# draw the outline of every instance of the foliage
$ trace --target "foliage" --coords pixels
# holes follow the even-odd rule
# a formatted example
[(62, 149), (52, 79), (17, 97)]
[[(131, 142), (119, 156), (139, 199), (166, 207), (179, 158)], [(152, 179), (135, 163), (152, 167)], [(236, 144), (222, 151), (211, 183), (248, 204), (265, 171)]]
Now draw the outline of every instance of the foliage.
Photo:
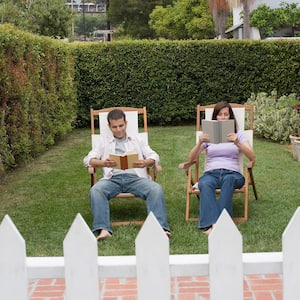
[(154, 37), (154, 31), (150, 28), (148, 23), (150, 14), (154, 8), (158, 5), (165, 5), (173, 2), (170, 0), (150, 0), (146, 1), (140, 0), (110, 0), (109, 2), (108, 17), (111, 23), (113, 28), (119, 28), (115, 36), (120, 35), (130, 37), (135, 39), (152, 38)]
[(171, 5), (165, 7), (161, 6), (157, 6), (150, 15), (149, 26), (154, 29), (157, 37), (172, 39), (208, 39), (214, 37), (213, 22), (208, 7), (207, 1), (205, 0), (200, 1), (196, 0), (191, 1), (189, 0), (180, 0)]
[(75, 31), (78, 36), (86, 34), (87, 37), (92, 37), (95, 30), (105, 30), (107, 27), (107, 23), (106, 16), (102, 14), (97, 14), (99, 15), (91, 16), (85, 16), (85, 25), (82, 15), (78, 16), (75, 17)]
[(252, 94), (250, 98), (246, 103), (253, 105), (255, 118), (254, 125), (255, 135), (278, 142), (285, 142), (289, 140), (289, 135), (296, 132), (298, 129), (300, 116), (298, 112), (293, 108), (299, 101), (297, 98), (296, 94), (292, 94), (285, 96), (278, 97), (277, 93), (275, 90), (269, 95), (266, 93), (259, 93), (256, 95)]
[(300, 92), (299, 71), (299, 59), (300, 55), (299, 42), (295, 41), (247, 41), (225, 40), (195, 41), (169, 41), (165, 40), (153, 41), (147, 41), (122, 41), (107, 43), (81, 43), (75, 47), (76, 73), (76, 79), (79, 103), (78, 110), (78, 121), (77, 125), (81, 127), (89, 124), (89, 111), (91, 106), (95, 109), (112, 106), (147, 106), (150, 124), (163, 125), (176, 125), (194, 121), (196, 105), (215, 102), (222, 100), (231, 102), (244, 103), (254, 93), (264, 92), (271, 93), (275, 88), (280, 95)]
[(20, 28), (26, 28), (28, 25), (27, 14), (23, 13), (27, 10), (25, 1), (21, 1), (2, 0), (0, 4), (0, 22), (1, 24), (8, 23), (14, 24), (14, 25), (19, 27)]
[(0, 121), (1, 127), (0, 134), (1, 138), (0, 147), (0, 174), (10, 168), (32, 159), (44, 151), (71, 130), (76, 113), (76, 102), (73, 77), (73, 59), (69, 48), (66, 43), (47, 38), (43, 38), (20, 31), (9, 25), (1, 25), (0, 30), (0, 42), (2, 46), (0, 50)]
[(19, 0), (13, 1), (9, 0), (1, 1), (0, 8), (1, 23), (10, 23), (18, 27), (23, 30), (27, 30), (33, 33), (47, 36), (64, 38), (69, 36), (72, 18), (72, 13), (65, 4), (65, 0), (41, 0), (27, 1)]
[(263, 37), (267, 37), (273, 35), (274, 32), (281, 27), (286, 26), (291, 26), (294, 28), (300, 25), (300, 8), (297, 3), (293, 3), (289, 4), (289, 3), (282, 2), (279, 8), (272, 9), (265, 4), (260, 4), (257, 9), (252, 12), (250, 20), (251, 26), (254, 26), (260, 29), (261, 35)]
[(72, 14), (69, 9), (65, 4), (65, 0), (34, 0), (30, 5), (28, 9), (29, 26), (29, 30), (34, 33), (47, 36), (63, 38), (69, 36), (70, 32), (69, 32), (72, 19)]

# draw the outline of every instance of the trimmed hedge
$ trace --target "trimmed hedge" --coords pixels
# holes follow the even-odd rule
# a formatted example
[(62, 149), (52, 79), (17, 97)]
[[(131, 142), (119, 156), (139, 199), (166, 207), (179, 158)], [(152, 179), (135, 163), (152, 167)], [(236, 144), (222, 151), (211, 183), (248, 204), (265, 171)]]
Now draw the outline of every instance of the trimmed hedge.
[(60, 138), (70, 131), (76, 117), (76, 91), (74, 87), (73, 60), (68, 44), (56, 41), (49, 38), (43, 38), (20, 31), (9, 25), (0, 25), (0, 41), (1, 45), (0, 52), (0, 140), (0, 173), (35, 157), (52, 145)]
[(86, 43), (76, 47), (76, 80), (78, 87), (79, 108), (78, 113), (78, 126), (85, 126), (89, 123), (89, 107), (98, 108), (127, 105), (132, 106), (146, 106), (149, 114), (149, 123), (158, 125), (177, 124), (195, 120), (195, 106), (199, 103), (203, 104), (224, 101), (243, 103), (254, 93), (264, 92), (271, 93), (274, 89), (280, 95), (300, 92), (300, 41), (281, 40), (275, 41), (208, 40), (210, 41), (127, 41), (107, 43)]

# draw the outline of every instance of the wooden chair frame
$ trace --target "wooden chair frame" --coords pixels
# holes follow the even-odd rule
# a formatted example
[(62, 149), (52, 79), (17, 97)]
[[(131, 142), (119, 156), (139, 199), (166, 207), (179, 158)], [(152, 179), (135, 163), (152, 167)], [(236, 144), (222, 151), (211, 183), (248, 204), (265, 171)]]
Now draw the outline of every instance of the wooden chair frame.
[[(194, 167), (190, 167), (186, 172), (188, 177), (187, 179), (186, 194), (186, 206), (185, 221), (197, 221), (200, 219), (190, 217), (191, 203), (191, 195), (196, 195), (199, 200), (201, 192), (193, 187), (198, 180), (200, 173), (200, 168), (199, 157), (194, 163)], [(245, 182), (244, 186), (240, 189), (235, 189), (234, 193), (244, 193), (244, 213), (243, 217), (235, 217), (233, 218), (235, 222), (243, 222), (248, 220), (248, 212), (249, 190), (249, 185), (252, 185), (255, 198), (257, 200), (258, 198), (256, 189), (252, 170), (253, 166), (253, 162), (249, 162), (245, 167), (244, 175), (245, 177)], [(245, 114), (248, 113), (249, 117), (249, 129), (253, 131), (253, 122), (254, 118), (253, 111), (253, 107), (250, 105), (246, 105), (231, 103), (230, 104), (232, 108), (245, 108)], [(196, 131), (197, 132), (201, 132), (201, 113), (205, 112), (205, 110), (209, 108), (214, 109), (215, 104), (202, 106), (197, 105)], [(215, 193), (220, 194), (220, 189), (217, 189)]]
[[(100, 125), (99, 114), (102, 113), (109, 112), (114, 109), (119, 109), (125, 112), (137, 111), (139, 117), (141, 114), (143, 121), (143, 126), (140, 127), (143, 128), (143, 132), (148, 133), (147, 116), (147, 112), (146, 107), (141, 108), (129, 107), (109, 107), (111, 108), (106, 108), (95, 110), (91, 108), (90, 110), (91, 132), (91, 136), (97, 135), (95, 128), (95, 121), (98, 117), (99, 123), (99, 129), (101, 130)], [(110, 222), (114, 226), (118, 226), (122, 225), (135, 224), (140, 225), (144, 223), (144, 221), (134, 220), (130, 221), (126, 221)], [(97, 181), (97, 175), (96, 168), (90, 167), (88, 170), (91, 176), (91, 188)], [(152, 180), (156, 181), (157, 171), (156, 165), (152, 168), (147, 169), (148, 173)], [(120, 193), (114, 198), (138, 198), (134, 194), (128, 193)], [(100, 130), (99, 134), (101, 134)]]

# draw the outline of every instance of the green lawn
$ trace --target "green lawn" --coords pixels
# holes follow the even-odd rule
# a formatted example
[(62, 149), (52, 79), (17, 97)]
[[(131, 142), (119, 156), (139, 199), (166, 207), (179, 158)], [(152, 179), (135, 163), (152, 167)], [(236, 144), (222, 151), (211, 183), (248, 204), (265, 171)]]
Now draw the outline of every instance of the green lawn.
[[(76, 130), (65, 139), (46, 153), (29, 164), (13, 172), (1, 179), (0, 190), (0, 221), (7, 214), (9, 215), (26, 241), (28, 256), (63, 256), (63, 241), (77, 213), (81, 214), (90, 227), (92, 220), (88, 197), (90, 178), (82, 164), (82, 159), (90, 149), (90, 138), (89, 129)], [(257, 161), (254, 172), (259, 197), (258, 201), (250, 200), (249, 211), (249, 221), (237, 225), (243, 236), (244, 252), (260, 252), (281, 251), (281, 235), (300, 202), (300, 190), (299, 177), (300, 163), (293, 160), (290, 146), (254, 139), (254, 146), (257, 157)], [(186, 159), (189, 151), (195, 142), (194, 126), (178, 126), (176, 127), (150, 127), (149, 140), (152, 147), (160, 154), (163, 171), (158, 177), (157, 181), (162, 185), (165, 192), (168, 218), (173, 234), (170, 240), (170, 254), (184, 254), (207, 253), (207, 238), (197, 228), (197, 222), (185, 222), (185, 196), (186, 174), (178, 169), (178, 164)], [(99, 255), (134, 255), (134, 240), (141, 226), (130, 225), (114, 227), (114, 234), (112, 238), (99, 244)], [(127, 218), (146, 218), (146, 211), (144, 202), (138, 199), (124, 200), (116, 200), (111, 201), (111, 220), (121, 220), (123, 215)], [(196, 198), (193, 203), (195, 217), (198, 211), (198, 205)], [(241, 209), (237, 198), (234, 203), (236, 213)], [(250, 199), (254, 198), (250, 190)]]

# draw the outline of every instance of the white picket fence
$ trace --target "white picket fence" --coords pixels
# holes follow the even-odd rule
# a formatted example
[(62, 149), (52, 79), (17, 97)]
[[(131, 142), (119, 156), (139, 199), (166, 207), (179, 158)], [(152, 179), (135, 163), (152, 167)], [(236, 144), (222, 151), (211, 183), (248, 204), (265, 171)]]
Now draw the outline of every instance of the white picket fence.
[(80, 214), (77, 215), (63, 242), (64, 257), (26, 257), (26, 246), (24, 240), (7, 214), (0, 225), (0, 299), (11, 300), (29, 300), (28, 289), (29, 279), (42, 278), (65, 278), (65, 300), (99, 300), (101, 293), (99, 289), (99, 278), (120, 278), (137, 277), (137, 294), (139, 300), (151, 300), (155, 299), (164, 300), (171, 299), (170, 282), (172, 277), (185, 276), (209, 276), (210, 300), (243, 300), (243, 276), (250, 274), (282, 274), (283, 280), (283, 300), (299, 299), (300, 295), (300, 207), (298, 207), (282, 236), (282, 252), (262, 253), (242, 253), (242, 236), (225, 210), (223, 212), (209, 238), (208, 254), (190, 255), (169, 255), (169, 241), (152, 213), (149, 214), (136, 239), (136, 256), (124, 256), (98, 257), (98, 245), (94, 236)]

